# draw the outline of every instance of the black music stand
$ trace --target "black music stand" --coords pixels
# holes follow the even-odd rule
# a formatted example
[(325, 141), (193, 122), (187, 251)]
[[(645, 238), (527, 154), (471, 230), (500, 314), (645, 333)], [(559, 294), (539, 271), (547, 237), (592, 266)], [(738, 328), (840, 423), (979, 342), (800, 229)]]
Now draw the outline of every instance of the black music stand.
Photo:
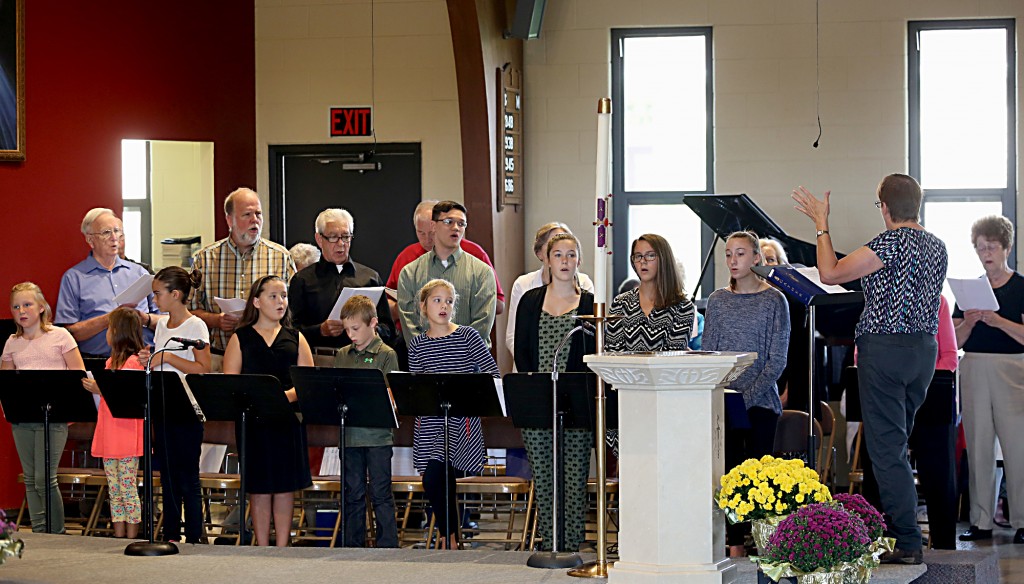
[[(483, 373), (454, 373), (450, 374), (393, 372), (386, 375), (400, 415), (444, 417), (443, 461), (445, 469), (445, 524), (450, 518), (450, 496), (448, 474), (450, 448), (449, 439), (449, 423), (451, 417), (504, 417), (492, 374)], [(447, 538), (447, 533), (440, 536)]]
[(185, 379), (208, 421), (230, 421), (240, 425), (240, 440), (238, 445), (240, 474), (239, 505), (239, 536), (244, 545), (249, 542), (246, 524), (246, 444), (248, 422), (253, 421), (274, 424), (289, 424), (298, 422), (278, 379), (272, 375), (230, 374), (188, 374)]
[[(146, 491), (145, 509), (148, 541), (133, 542), (126, 547), (124, 555), (139, 556), (156, 556), (178, 554), (178, 548), (171, 542), (156, 542), (154, 526), (152, 448), (152, 418), (156, 417), (166, 420), (187, 420), (196, 418), (196, 413), (185, 392), (179, 374), (173, 371), (104, 370), (95, 372), (96, 381), (112, 415), (117, 418), (142, 419), (144, 424), (143, 435), (144, 487)], [(153, 384), (154, 377), (159, 381)]]
[(95, 422), (97, 411), (91, 394), (82, 387), (81, 380), (86, 376), (84, 371), (74, 370), (1, 370), (0, 375), (0, 387), (5, 388), (0, 394), (0, 399), (5, 417), (9, 423), (44, 423), (44, 476), (46, 493), (45, 502), (46, 533), (51, 533), (50, 470), (51, 450), (50, 423), (83, 422)]
[[(557, 430), (553, 434), (553, 467), (552, 471), (554, 499), (552, 513), (552, 553), (534, 553), (528, 561), (528, 566), (553, 569), (574, 567), (583, 564), (582, 560), (577, 553), (559, 553), (559, 542), (564, 542), (564, 506), (559, 503), (565, 492), (564, 479), (564, 429), (569, 428), (593, 430), (595, 421), (592, 410), (596, 394), (596, 375), (592, 373), (560, 373), (554, 383), (557, 388), (557, 402), (554, 398), (552, 374), (538, 373), (509, 373), (502, 379), (506, 406), (515, 426), (520, 429), (552, 429), (553, 424), (557, 424)], [(557, 403), (557, 413), (552, 414)]]
[(336, 426), (340, 427), (339, 436), (340, 479), (342, 487), (339, 509), (343, 548), (346, 530), (345, 505), (345, 438), (347, 426), (394, 429), (398, 427), (397, 415), (383, 373), (376, 369), (328, 368), (292, 366), (291, 373), (304, 423)]
[[(814, 333), (817, 329), (817, 308), (823, 306), (833, 306), (860, 303), (864, 301), (863, 291), (850, 291), (834, 293), (818, 293), (810, 295), (808, 299), (802, 299), (784, 288), (778, 287), (787, 296), (795, 297), (807, 306), (809, 340), (808, 397), (808, 467), (814, 470), (816, 464), (814, 430), (815, 409), (814, 390), (816, 371), (815, 357), (816, 353), (815, 337)], [(772, 266), (755, 266), (750, 269), (756, 274), (771, 281)]]

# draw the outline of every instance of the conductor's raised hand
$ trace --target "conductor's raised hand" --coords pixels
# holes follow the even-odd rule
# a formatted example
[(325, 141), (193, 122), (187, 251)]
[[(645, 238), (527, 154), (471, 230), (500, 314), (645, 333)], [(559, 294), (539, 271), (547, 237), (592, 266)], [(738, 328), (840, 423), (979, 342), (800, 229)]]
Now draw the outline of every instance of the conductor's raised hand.
[(800, 186), (793, 190), (791, 195), (796, 204), (795, 208), (812, 219), (818, 229), (826, 229), (830, 210), (829, 200), (830, 196), (830, 191), (825, 191), (823, 199), (819, 199), (804, 187)]

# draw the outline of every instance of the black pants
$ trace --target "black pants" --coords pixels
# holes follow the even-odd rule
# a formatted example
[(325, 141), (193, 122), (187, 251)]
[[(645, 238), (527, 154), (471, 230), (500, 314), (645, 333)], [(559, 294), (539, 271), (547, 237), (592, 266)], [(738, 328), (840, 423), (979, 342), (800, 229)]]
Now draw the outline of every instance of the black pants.
[[(441, 536), (446, 538), (450, 535), (456, 533), (460, 522), (460, 516), (458, 512), (456, 489), (456, 479), (471, 475), (470, 473), (448, 466), (446, 474), (444, 465), (441, 461), (429, 460), (423, 475), (423, 488), (434, 514), (435, 522)], [(448, 499), (445, 495), (445, 484), (447, 478), (448, 488)], [(448, 516), (445, 517), (446, 500), (448, 508)]]
[(366, 502), (367, 484), (377, 523), (376, 548), (394, 548), (398, 546), (395, 504), (392, 491), (392, 481), (391, 466), (393, 451), (392, 446), (378, 446), (374, 447), (345, 447), (345, 511), (346, 530), (343, 543), (347, 547), (364, 547), (366, 543)]
[[(920, 487), (927, 507), (930, 540), (934, 549), (957, 549), (955, 540), (957, 496), (954, 453), (955, 439), (955, 429), (953, 425), (915, 424), (908, 444), (914, 454)], [(881, 510), (881, 499), (867, 449), (862, 449), (861, 454), (864, 475), (863, 495), (867, 501)]]
[[(750, 458), (758, 458), (774, 453), (774, 444), (779, 415), (767, 409), (759, 407), (752, 407), (746, 410), (751, 427), (742, 429), (734, 429), (726, 434), (725, 443), (725, 453), (726, 469), (730, 469)], [(746, 534), (750, 532), (750, 523), (740, 523), (727, 525), (726, 532), (726, 545), (743, 545)]]
[(161, 424), (154, 421), (154, 449), (161, 473), (161, 486), (163, 505), (163, 536), (166, 541), (180, 541), (182, 508), (185, 514), (185, 539), (190, 543), (198, 543), (202, 535), (203, 523), (201, 491), (199, 476), (199, 464), (203, 434), (203, 425), (199, 422), (183, 424)]

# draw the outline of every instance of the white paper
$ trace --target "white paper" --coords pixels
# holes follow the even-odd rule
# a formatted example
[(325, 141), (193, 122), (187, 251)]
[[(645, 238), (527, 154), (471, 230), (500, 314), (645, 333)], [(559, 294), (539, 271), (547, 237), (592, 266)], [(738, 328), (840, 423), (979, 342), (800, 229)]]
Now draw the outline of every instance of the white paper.
[(995, 311), (999, 310), (999, 305), (987, 276), (968, 279), (946, 278), (955, 297), (957, 305), (961, 310), (990, 310)]
[(385, 288), (384, 290), (388, 297), (393, 300), (397, 301), (398, 299), (398, 293), (397, 289), (391, 288)]
[(150, 274), (145, 274), (128, 287), (115, 296), (114, 301), (117, 306), (127, 305), (134, 306), (146, 298), (152, 291), (152, 283), (154, 276)]
[(350, 288), (346, 287), (341, 292), (337, 300), (328, 317), (328, 320), (340, 320), (340, 313), (343, 306), (348, 299), (356, 295), (362, 295), (370, 299), (375, 307), (378, 303), (381, 296), (385, 289), (384, 287), (364, 287)]
[(839, 285), (826, 285), (821, 282), (819, 273), (817, 268), (813, 267), (804, 267), (802, 268), (797, 268), (798, 272), (810, 280), (824, 291), (827, 293), (844, 293), (849, 291)]
[(500, 404), (501, 405), (502, 415), (506, 417), (508, 416), (504, 397), (502, 379), (498, 377), (494, 378), (494, 382)]
[(214, 301), (220, 309), (222, 313), (240, 315), (244, 310), (246, 303), (246, 299), (239, 299), (235, 298), (229, 299), (217, 297), (215, 295)]

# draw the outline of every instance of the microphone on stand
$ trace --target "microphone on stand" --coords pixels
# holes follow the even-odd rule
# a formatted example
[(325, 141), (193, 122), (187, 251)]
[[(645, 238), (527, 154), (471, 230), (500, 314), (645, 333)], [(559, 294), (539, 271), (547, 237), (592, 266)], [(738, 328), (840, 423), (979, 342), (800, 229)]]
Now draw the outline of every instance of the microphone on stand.
[(577, 327), (582, 327), (583, 332), (588, 335), (593, 336), (596, 332), (596, 327), (590, 321), (579, 319), (574, 322)]
[(200, 350), (204, 349), (208, 344), (206, 341), (199, 339), (192, 339), (180, 337), (172, 337), (168, 340), (180, 343), (184, 347), (194, 347)]

